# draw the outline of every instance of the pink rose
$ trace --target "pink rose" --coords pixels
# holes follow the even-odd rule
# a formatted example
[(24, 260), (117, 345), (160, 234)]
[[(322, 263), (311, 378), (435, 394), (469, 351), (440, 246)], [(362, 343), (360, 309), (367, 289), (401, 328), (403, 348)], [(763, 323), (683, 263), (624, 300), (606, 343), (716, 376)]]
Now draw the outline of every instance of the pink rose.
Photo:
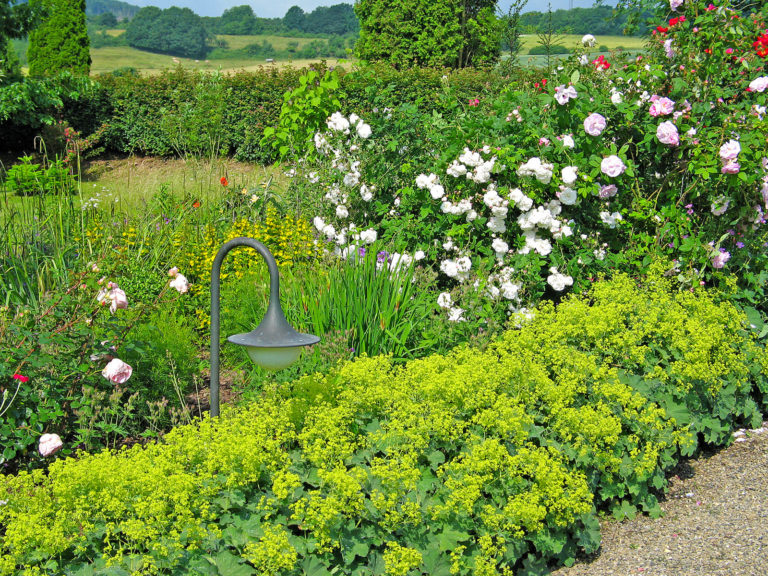
[(554, 97), (560, 105), (564, 105), (571, 99), (577, 98), (578, 94), (574, 87), (570, 86), (560, 85), (555, 88), (555, 93)]
[(187, 280), (185, 276), (177, 273), (176, 277), (170, 281), (169, 286), (175, 289), (182, 294), (187, 292), (189, 285)]
[(617, 155), (612, 155), (603, 159), (601, 163), (601, 169), (602, 173), (610, 177), (616, 177), (624, 173), (626, 167), (622, 160)]
[(171, 267), (173, 268), (169, 269), (168, 274), (169, 277), (175, 277), (178, 273), (178, 268), (176, 267)]
[(669, 0), (670, 9), (675, 12), (684, 2), (684, 0)]
[(731, 161), (724, 164), (721, 169), (721, 173), (726, 174), (738, 174), (740, 170), (740, 166), (738, 162)]
[(587, 133), (592, 136), (599, 136), (606, 127), (606, 119), (601, 115), (597, 113), (591, 113), (584, 121), (584, 128)]
[(757, 92), (764, 92), (768, 87), (768, 76), (763, 76), (755, 79), (749, 85), (749, 90)]
[(653, 96), (651, 99), (652, 103), (649, 110), (650, 115), (654, 117), (671, 114), (674, 110), (675, 102), (665, 97)]
[(610, 184), (612, 185), (602, 185), (597, 195), (602, 199), (606, 199), (615, 196), (618, 190), (616, 185)]
[(108, 282), (108, 290), (102, 289), (97, 296), (99, 303), (103, 305), (110, 304), (110, 311), (113, 315), (117, 309), (127, 309), (128, 304), (125, 292), (112, 282)]
[(46, 457), (53, 455), (63, 447), (63, 443), (60, 437), (56, 434), (44, 434), (40, 437), (38, 449), (41, 456)]
[(102, 372), (103, 376), (115, 384), (121, 384), (127, 381), (132, 376), (132, 367), (117, 358), (113, 358), (105, 367)]
[(738, 156), (740, 152), (741, 148), (739, 142), (736, 140), (731, 139), (720, 147), (719, 153), (720, 157), (723, 161), (728, 161), (735, 160)]
[(663, 144), (674, 146), (679, 146), (679, 134), (676, 126), (671, 121), (664, 121), (657, 128), (656, 135), (659, 141)]

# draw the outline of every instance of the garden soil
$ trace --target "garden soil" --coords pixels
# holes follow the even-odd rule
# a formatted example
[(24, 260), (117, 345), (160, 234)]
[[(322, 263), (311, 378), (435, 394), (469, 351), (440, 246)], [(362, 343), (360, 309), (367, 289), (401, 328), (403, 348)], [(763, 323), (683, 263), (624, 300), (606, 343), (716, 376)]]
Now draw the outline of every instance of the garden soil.
[(574, 566), (553, 571), (552, 576), (768, 576), (768, 421), (760, 429), (735, 432), (736, 441), (728, 448), (684, 462), (674, 472), (666, 498), (661, 505), (664, 517), (656, 519), (643, 516), (621, 522), (606, 519), (601, 522), (603, 540), (601, 550), (593, 556), (580, 559)]

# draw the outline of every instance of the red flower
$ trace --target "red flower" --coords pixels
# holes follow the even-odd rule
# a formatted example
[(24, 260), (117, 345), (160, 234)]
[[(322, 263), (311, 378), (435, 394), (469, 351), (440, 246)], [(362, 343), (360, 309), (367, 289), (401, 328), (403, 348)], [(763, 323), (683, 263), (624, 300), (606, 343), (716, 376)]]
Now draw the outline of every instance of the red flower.
[(194, 201), (192, 205), (193, 208), (199, 208), (200, 206), (200, 202), (198, 201)]
[(221, 176), (220, 182), (224, 187), (228, 186), (228, 182), (227, 178), (223, 176), (222, 178)]
[(610, 68), (611, 64), (606, 60), (605, 59), (603, 55), (599, 55), (592, 63), (595, 65), (598, 70), (602, 68), (602, 69), (606, 70)]
[(753, 48), (757, 51), (758, 56), (763, 57), (768, 56), (768, 33), (766, 33), (760, 36), (753, 44)]
[(679, 16), (681, 17), (676, 17), (669, 20), (669, 26), (671, 27), (686, 21), (685, 16)]
[(474, 98), (469, 100), (469, 106), (470, 106), (474, 107), (479, 106), (480, 101), (478, 98)]
[(660, 33), (664, 33), (668, 32), (669, 28), (661, 26), (657, 26), (656, 30)]
[(22, 383), (25, 383), (29, 381), (29, 377), (18, 374), (15, 374), (11, 377), (14, 379), (18, 380)]

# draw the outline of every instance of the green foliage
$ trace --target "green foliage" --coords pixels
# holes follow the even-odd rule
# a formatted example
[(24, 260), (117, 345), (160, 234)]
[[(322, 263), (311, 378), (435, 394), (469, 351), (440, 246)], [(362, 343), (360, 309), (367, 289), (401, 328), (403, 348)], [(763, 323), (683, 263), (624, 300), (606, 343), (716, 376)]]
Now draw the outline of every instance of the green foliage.
[[(594, 553), (600, 540), (594, 505), (626, 516), (638, 508), (658, 512), (657, 494), (665, 488), (664, 472), (676, 464), (680, 449), (691, 450), (689, 426), (657, 403), (658, 393), (645, 396), (628, 381), (664, 371), (670, 386), (716, 400), (726, 399), (733, 378), (745, 394), (760, 376), (757, 372), (742, 380), (754, 361), (767, 368), (765, 352), (756, 348), (740, 314), (729, 304), (717, 303), (704, 293), (672, 293), (662, 276), (653, 275), (642, 288), (627, 277), (598, 283), (585, 299), (571, 298), (556, 311), (548, 304), (520, 329), (511, 331), (485, 351), (464, 348), (397, 366), (388, 357), (364, 358), (346, 364), (329, 376), (313, 375), (265, 390), (260, 400), (174, 430), (163, 443), (57, 461), (46, 472), (0, 476), (0, 520), (3, 524), (1, 574), (44, 565), (47, 570), (135, 570), (139, 564), (162, 574), (188, 574), (196, 571), (253, 574), (341, 573), (438, 574), (480, 575), (571, 562), (578, 552)], [(689, 322), (709, 322), (711, 315), (733, 318), (717, 336), (679, 324), (682, 316)], [(661, 337), (676, 355), (654, 357), (653, 344)], [(736, 414), (716, 409), (711, 415), (732, 426), (740, 421)], [(697, 356), (694, 382), (689, 381), (691, 355)], [(713, 410), (680, 403), (677, 411)]]
[(209, 34), (205, 28), (201, 19), (188, 8), (172, 7), (164, 10), (149, 6), (141, 9), (131, 20), (125, 33), (125, 39), (129, 46), (143, 50), (193, 58), (203, 58), (208, 51), (207, 40)]
[(529, 49), (528, 54), (533, 55), (563, 54), (568, 54), (572, 52), (566, 46), (555, 44), (548, 47), (543, 45), (535, 46)]
[(230, 8), (224, 11), (219, 19), (218, 25), (215, 31), (220, 34), (239, 35), (244, 35), (253, 34), (256, 27), (256, 18), (250, 5), (243, 5)]
[(91, 60), (89, 50), (89, 42), (85, 18), (85, 0), (32, 0), (31, 5), (44, 11), (45, 15), (40, 25), (31, 32), (29, 38), (30, 42), (27, 54), (30, 75), (34, 77), (53, 76), (62, 71), (69, 71), (76, 74), (89, 75)]
[(52, 162), (48, 163), (46, 167), (33, 163), (33, 157), (26, 156), (19, 159), (20, 163), (14, 164), (7, 172), (2, 183), (9, 192), (22, 196), (44, 195), (51, 193), (72, 193), (75, 189), (75, 181), (68, 168), (63, 161), (58, 159)]
[(458, 68), (491, 63), (498, 57), (501, 38), (501, 31), (495, 17), (496, 0), (465, 0), (461, 2), (442, 0), (426, 3), (413, 0), (363, 0), (355, 4), (355, 11), (360, 21), (360, 37), (355, 48), (356, 55), (363, 60), (386, 62), (398, 68), (417, 66)]
[[(596, 6), (592, 7), (578, 7), (568, 10), (560, 9), (551, 12), (551, 18), (547, 11), (530, 11), (520, 14), (520, 25), (525, 29), (540, 32), (547, 28), (550, 22), (556, 33), (565, 34), (622, 35), (627, 23), (627, 13), (622, 13), (615, 17), (613, 8), (609, 6)], [(645, 25), (633, 31), (638, 35), (644, 34), (647, 29)]]
[(291, 155), (300, 157), (313, 150), (312, 138), (317, 131), (321, 129), (328, 117), (341, 106), (338, 90), (340, 86), (338, 71), (326, 69), (322, 75), (314, 69), (299, 77), (299, 86), (283, 95), (283, 102), (278, 126), (265, 128), (262, 143), (275, 149), (281, 158)]

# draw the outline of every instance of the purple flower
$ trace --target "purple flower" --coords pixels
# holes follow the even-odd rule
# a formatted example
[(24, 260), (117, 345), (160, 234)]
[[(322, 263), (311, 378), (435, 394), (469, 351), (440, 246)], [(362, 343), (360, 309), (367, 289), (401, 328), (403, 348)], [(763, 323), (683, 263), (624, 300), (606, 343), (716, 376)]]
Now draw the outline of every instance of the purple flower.
[(387, 251), (380, 251), (377, 255), (377, 263), (382, 263), (388, 260), (389, 254)]
[(712, 257), (712, 266), (717, 269), (722, 269), (731, 256), (730, 253), (723, 248), (719, 248), (721, 250)]
[(740, 242), (736, 242), (736, 247), (739, 248), (744, 248), (744, 246), (745, 246), (743, 242), (739, 241)]

